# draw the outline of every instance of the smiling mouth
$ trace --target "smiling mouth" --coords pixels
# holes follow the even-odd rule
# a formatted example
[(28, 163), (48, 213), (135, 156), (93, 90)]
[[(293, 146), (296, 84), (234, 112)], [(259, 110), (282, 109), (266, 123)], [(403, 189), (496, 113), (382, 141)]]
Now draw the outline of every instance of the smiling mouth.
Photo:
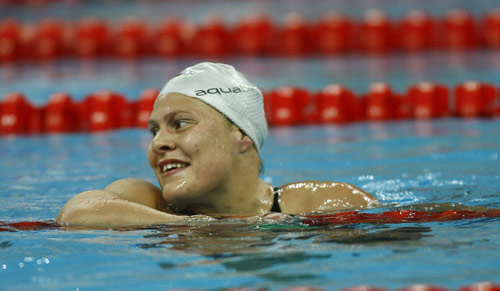
[(179, 170), (185, 168), (189, 166), (189, 163), (175, 162), (177, 163), (168, 163), (162, 166), (161, 169), (162, 174), (176, 172), (174, 171)]

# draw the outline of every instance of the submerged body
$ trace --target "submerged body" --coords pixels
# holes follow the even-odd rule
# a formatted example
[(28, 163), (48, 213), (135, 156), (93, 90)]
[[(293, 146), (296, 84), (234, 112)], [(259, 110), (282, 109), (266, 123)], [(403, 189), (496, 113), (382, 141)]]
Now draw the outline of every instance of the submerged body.
[[(360, 189), (345, 183), (311, 181), (292, 183), (276, 188), (259, 178), (261, 163), (259, 151), (267, 134), (267, 124), (264, 113), (262, 93), (231, 66), (221, 64), (203, 63), (187, 69), (166, 84), (157, 98), (148, 125), (153, 137), (147, 152), (147, 159), (157, 178), (160, 189), (148, 182), (135, 179), (125, 179), (114, 182), (103, 190), (90, 191), (78, 194), (65, 205), (57, 217), (57, 222), (84, 225), (122, 225), (159, 223), (183, 219), (188, 215), (204, 215), (213, 217), (234, 216), (253, 216), (265, 214), (277, 209), (286, 214), (297, 214), (342, 211), (368, 208), (375, 205), (378, 199)], [(235, 88), (240, 90), (222, 90), (210, 95), (200, 94), (200, 90), (208, 92), (214, 88)]]

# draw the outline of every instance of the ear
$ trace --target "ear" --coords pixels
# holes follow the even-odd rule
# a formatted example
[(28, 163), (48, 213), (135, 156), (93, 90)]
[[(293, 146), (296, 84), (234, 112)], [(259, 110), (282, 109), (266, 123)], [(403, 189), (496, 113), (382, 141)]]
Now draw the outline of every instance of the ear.
[(238, 128), (236, 135), (236, 140), (237, 146), (241, 154), (242, 153), (246, 152), (249, 150), (253, 147), (253, 141), (245, 134), (240, 130)]

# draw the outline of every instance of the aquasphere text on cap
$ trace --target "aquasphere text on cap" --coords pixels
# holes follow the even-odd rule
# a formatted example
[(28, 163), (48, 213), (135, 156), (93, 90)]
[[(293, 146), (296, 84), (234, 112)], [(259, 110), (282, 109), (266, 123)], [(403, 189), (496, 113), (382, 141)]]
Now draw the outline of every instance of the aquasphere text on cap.
[(265, 117), (262, 92), (256, 86), (251, 83), (239, 72), (232, 66), (225, 64), (204, 62), (185, 69), (178, 75), (167, 82), (162, 89), (158, 96), (169, 93), (180, 93), (190, 97), (199, 99), (217, 110), (225, 116), (237, 126), (252, 139), (257, 149), (260, 150), (268, 133), (267, 122)]

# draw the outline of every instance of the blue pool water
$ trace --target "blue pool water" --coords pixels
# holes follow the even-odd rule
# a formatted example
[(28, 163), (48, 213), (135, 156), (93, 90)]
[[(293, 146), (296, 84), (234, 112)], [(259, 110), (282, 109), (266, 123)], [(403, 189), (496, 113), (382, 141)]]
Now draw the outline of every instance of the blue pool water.
[[(482, 218), (444, 222), (305, 226), (296, 218), (282, 222), (231, 220), (212, 222), (195, 220), (140, 229), (103, 229), (97, 230), (50, 228), (28, 231), (0, 232), (0, 290), (166, 290), (184, 288), (215, 290), (243, 286), (273, 290), (302, 285), (335, 290), (362, 284), (376, 285), (393, 290), (417, 283), (432, 284), (454, 289), (479, 281), (500, 281), (500, 218)], [(448, 205), (453, 208), (472, 207), (500, 208), (500, 119), (475, 119), (465, 120), (446, 118), (428, 121), (410, 121), (322, 126), (272, 128), (262, 151), (265, 168), (264, 179), (274, 185), (308, 179), (342, 181), (352, 183), (375, 195), (387, 205), (369, 211), (377, 213), (401, 207), (433, 208), (435, 204)], [(78, 192), (104, 187), (117, 178), (136, 177), (157, 183), (144, 154), (151, 138), (147, 130), (129, 129), (115, 132), (38, 136), (0, 137), (0, 221), (52, 221), (65, 202)], [(408, 86), (423, 81), (437, 81), (450, 87), (470, 79), (500, 85), (500, 52), (479, 50), (466, 52), (430, 52), (381, 56), (352, 55), (324, 58), (282, 59), (278, 58), (233, 58), (218, 60), (233, 64), (265, 91), (282, 85), (297, 85), (316, 91), (331, 83), (340, 83), (359, 93), (366, 92), (372, 82), (386, 81), (398, 92), (404, 92)], [(324, 10), (338, 9), (358, 18), (368, 8), (382, 8), (392, 17), (399, 17), (410, 8), (422, 8), (439, 16), (451, 8), (462, 7), (478, 16), (498, 4), (494, 1), (349, 1), (312, 1), (294, 1), (213, 1), (200, 6), (198, 1), (168, 1), (130, 1), (117, 6), (115, 1), (89, 1), (85, 4), (56, 4), (30, 9), (13, 6), (0, 10), (0, 17), (13, 16), (34, 21), (46, 16), (55, 15), (75, 19), (87, 15), (119, 19), (131, 13), (156, 21), (163, 16), (162, 9), (169, 9), (196, 21), (223, 8), (230, 22), (252, 10), (269, 12), (274, 19), (280, 20), (286, 12), (301, 10), (312, 20)], [(136, 99), (144, 88), (158, 88), (181, 69), (201, 59), (164, 60), (148, 59), (126, 62), (118, 60), (98, 60), (87, 62), (65, 59), (49, 63), (0, 64), (0, 97), (11, 91), (22, 91), (33, 104), (44, 105), (52, 92), (67, 91), (77, 101), (89, 94), (105, 88), (122, 93), (129, 99)]]
[[(201, 288), (215, 290), (231, 287), (248, 286), (278, 290), (287, 286), (308, 285), (332, 290), (362, 284), (376, 285), (394, 289), (417, 283), (433, 284), (453, 288), (480, 281), (499, 280), (500, 221), (497, 217), (460, 221), (419, 223), (307, 227), (294, 220), (277, 225), (264, 222), (250, 223), (243, 221), (202, 222), (194, 221), (135, 230), (80, 230), (50, 229), (34, 231), (0, 232), (0, 276), (2, 289), (92, 289), (163, 290), (173, 288)], [(374, 194), (384, 202), (401, 206), (425, 203), (459, 203), (469, 206), (500, 208), (500, 139), (500, 120), (469, 120), (444, 119), (432, 121), (287, 128), (273, 128), (262, 152), (266, 170), (263, 178), (277, 185), (304, 179), (336, 180), (350, 182)], [(3, 204), (0, 215), (4, 221), (53, 220), (63, 203), (79, 191), (100, 188), (117, 179), (125, 177), (138, 177), (154, 182), (154, 177), (145, 160), (145, 151), (151, 136), (143, 130), (128, 130), (92, 135), (82, 134), (1, 139), (0, 191)], [(385, 207), (374, 212), (393, 209)]]

